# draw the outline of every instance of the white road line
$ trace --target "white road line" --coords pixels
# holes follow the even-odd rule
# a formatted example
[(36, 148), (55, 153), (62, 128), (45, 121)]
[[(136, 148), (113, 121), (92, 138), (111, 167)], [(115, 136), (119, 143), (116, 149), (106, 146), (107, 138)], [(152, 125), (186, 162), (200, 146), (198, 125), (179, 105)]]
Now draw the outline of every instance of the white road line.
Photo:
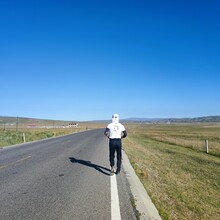
[(26, 157), (18, 160), (14, 163), (19, 163), (20, 162), (28, 159), (32, 157), (30, 156), (28, 156)]
[(11, 165), (15, 165), (15, 164), (23, 161), (28, 159), (32, 157), (33, 156), (27, 156), (27, 157), (20, 159), (12, 163), (1, 166), (0, 165), (0, 169), (5, 168)]
[(119, 202), (118, 191), (117, 186), (116, 175), (112, 175), (114, 176), (110, 176), (111, 186), (111, 220), (121, 220), (120, 207)]

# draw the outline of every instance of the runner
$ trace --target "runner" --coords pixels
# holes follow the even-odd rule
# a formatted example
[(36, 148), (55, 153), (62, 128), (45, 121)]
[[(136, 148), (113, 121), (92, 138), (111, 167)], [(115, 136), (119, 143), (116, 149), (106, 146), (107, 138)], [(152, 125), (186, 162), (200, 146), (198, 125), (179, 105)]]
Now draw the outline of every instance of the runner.
[(105, 130), (104, 134), (109, 138), (109, 158), (111, 169), (111, 175), (115, 174), (114, 173), (114, 167), (115, 161), (114, 163), (115, 154), (115, 150), (117, 154), (117, 167), (116, 174), (119, 174), (121, 169), (121, 157), (122, 153), (121, 150), (122, 148), (121, 139), (126, 137), (127, 135), (127, 133), (125, 127), (120, 123), (119, 122), (119, 116), (118, 114), (114, 114), (112, 117), (112, 123), (108, 124), (108, 125)]

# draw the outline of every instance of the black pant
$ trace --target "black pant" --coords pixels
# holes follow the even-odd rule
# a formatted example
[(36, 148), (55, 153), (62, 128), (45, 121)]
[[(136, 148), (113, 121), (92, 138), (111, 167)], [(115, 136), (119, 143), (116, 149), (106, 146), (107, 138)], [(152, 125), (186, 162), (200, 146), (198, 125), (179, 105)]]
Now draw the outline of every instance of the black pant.
[(121, 139), (110, 139), (109, 144), (109, 154), (110, 166), (114, 166), (115, 150), (117, 153), (117, 170), (120, 171), (121, 167), (121, 154), (122, 156), (121, 150), (122, 146), (121, 143)]

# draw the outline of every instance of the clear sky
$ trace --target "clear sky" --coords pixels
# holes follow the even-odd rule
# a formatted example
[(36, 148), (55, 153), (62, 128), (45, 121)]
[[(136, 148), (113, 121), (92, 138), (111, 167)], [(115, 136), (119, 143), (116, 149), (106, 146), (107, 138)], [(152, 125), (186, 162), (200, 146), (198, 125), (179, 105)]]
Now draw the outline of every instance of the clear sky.
[(109, 119), (113, 113), (118, 113), (122, 118), (135, 117), (153, 118), (158, 117), (192, 117), (214, 115), (220, 115), (220, 0), (168, 0), (164, 1), (114, 0), (109, 1), (39, 0), (0, 0), (0, 115), (67, 120), (84, 120)]

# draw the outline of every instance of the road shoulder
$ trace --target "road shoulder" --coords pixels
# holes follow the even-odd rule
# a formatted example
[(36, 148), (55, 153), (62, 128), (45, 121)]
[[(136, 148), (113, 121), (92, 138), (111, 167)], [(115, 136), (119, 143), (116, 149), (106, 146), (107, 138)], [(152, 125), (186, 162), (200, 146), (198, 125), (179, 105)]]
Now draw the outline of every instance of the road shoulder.
[(129, 183), (132, 194), (135, 200), (135, 203), (137, 211), (140, 213), (140, 218), (138, 219), (145, 220), (160, 220), (162, 219), (159, 214), (158, 211), (155, 206), (152, 202), (143, 185), (140, 181), (131, 165), (129, 160), (125, 152), (123, 150), (123, 166), (126, 177)]

